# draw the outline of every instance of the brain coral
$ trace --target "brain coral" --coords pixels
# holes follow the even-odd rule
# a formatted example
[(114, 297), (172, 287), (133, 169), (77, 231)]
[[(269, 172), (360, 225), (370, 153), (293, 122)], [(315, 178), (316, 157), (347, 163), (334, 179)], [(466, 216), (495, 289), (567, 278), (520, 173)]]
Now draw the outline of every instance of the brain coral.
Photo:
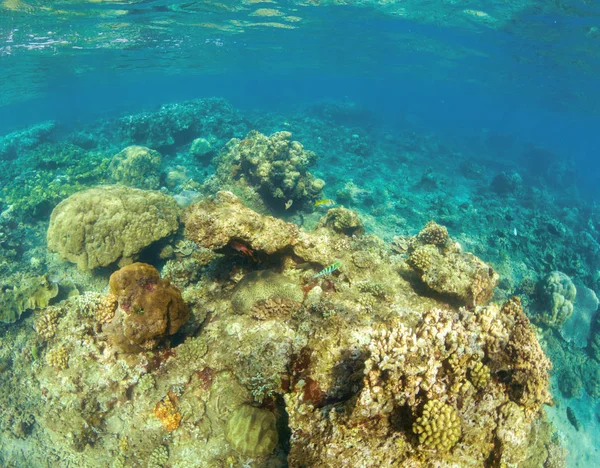
[(116, 186), (103, 186), (76, 193), (56, 206), (51, 215), (47, 235), (48, 249), (57, 252), (64, 258), (77, 264), (80, 269), (89, 270), (102, 266), (107, 266), (117, 262), (124, 264), (130, 263), (142, 249), (176, 231), (178, 227), (178, 209), (174, 200), (160, 193)]
[(276, 419), (273, 413), (269, 410), (252, 407), (247, 405), (243, 405), (234, 412), (227, 423), (226, 434), (226, 438), (235, 449), (245, 455), (253, 457), (263, 456), (271, 453), (277, 444), (278, 440), (278, 436), (276, 426)]
[(140, 188), (153, 190), (159, 188), (160, 184), (159, 175), (159, 171), (162, 158), (159, 152), (143, 146), (128, 146), (113, 157), (108, 169), (114, 182), (125, 185)]
[(178, 289), (171, 285), (168, 280), (160, 278), (158, 271), (150, 265), (142, 263), (134, 263), (123, 268), (112, 274), (109, 281), (110, 293), (117, 298), (118, 306), (112, 319), (103, 326), (103, 330), (111, 342), (125, 352), (135, 352), (145, 349), (151, 349), (158, 345), (159, 341), (167, 336), (175, 334), (179, 329), (189, 318), (189, 309), (184, 302)]
[(188, 207), (184, 216), (185, 230), (186, 237), (200, 246), (213, 250), (224, 247), (232, 241), (243, 242), (247, 244), (250, 249), (263, 251), (269, 255), (285, 248), (292, 244), (298, 235), (297, 226), (272, 217), (263, 216), (244, 206), (236, 196), (229, 192), (220, 191), (213, 197)]

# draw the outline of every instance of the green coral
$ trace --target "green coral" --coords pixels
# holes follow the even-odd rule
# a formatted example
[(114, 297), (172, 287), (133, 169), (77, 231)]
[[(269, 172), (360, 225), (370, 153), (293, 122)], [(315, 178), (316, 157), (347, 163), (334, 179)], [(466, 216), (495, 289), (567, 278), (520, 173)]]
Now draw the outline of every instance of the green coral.
[(7, 287), (2, 291), (0, 291), (0, 322), (8, 323), (12, 323), (18, 320), (23, 312), (28, 309), (33, 309), (46, 307), (52, 299), (58, 295), (58, 285), (48, 280), (47, 276), (41, 276), (21, 280), (19, 286)]
[[(104, 180), (110, 160), (101, 153), (87, 152), (74, 145), (66, 144), (44, 144), (26, 152), (18, 166), (18, 172), (8, 174), (8, 183), (2, 200), (8, 205), (12, 205), (15, 214), (27, 217), (37, 217), (47, 215), (63, 199), (88, 187)], [(23, 177), (21, 167), (30, 167), (27, 177)]]
[(139, 188), (151, 190), (159, 189), (160, 183), (160, 176), (159, 172), (162, 158), (159, 152), (143, 146), (134, 146), (127, 147), (113, 157), (108, 169), (111, 176), (112, 181), (118, 184)]
[(278, 442), (278, 435), (276, 425), (276, 419), (274, 415), (271, 411), (265, 409), (261, 409), (246, 405), (241, 405), (231, 416), (227, 424), (226, 431), (226, 438), (233, 448), (244, 455), (254, 457), (269, 455), (274, 449)]
[(206, 341), (200, 338), (188, 338), (185, 342), (176, 348), (176, 354), (178, 362), (182, 364), (185, 367), (198, 367), (201, 360), (207, 352), (207, 346)]
[(248, 274), (240, 281), (236, 287), (232, 297), (232, 304), (235, 311), (240, 314), (257, 314), (257, 308), (263, 306), (276, 307), (276, 302), (280, 304), (282, 300), (285, 304), (280, 307), (288, 309), (287, 305), (299, 307), (304, 299), (304, 294), (300, 286), (284, 275), (276, 273), (270, 270), (252, 272)]
[(413, 431), (419, 436), (419, 443), (426, 447), (443, 451), (449, 451), (457, 443), (461, 436), (461, 431), (460, 420), (457, 411), (451, 406), (438, 400), (430, 400), (424, 406), (422, 416), (417, 419), (413, 426)]
[(160, 445), (154, 449), (151, 454), (148, 461), (147, 468), (164, 468), (167, 463), (169, 458), (169, 454), (168, 449), (165, 445)]

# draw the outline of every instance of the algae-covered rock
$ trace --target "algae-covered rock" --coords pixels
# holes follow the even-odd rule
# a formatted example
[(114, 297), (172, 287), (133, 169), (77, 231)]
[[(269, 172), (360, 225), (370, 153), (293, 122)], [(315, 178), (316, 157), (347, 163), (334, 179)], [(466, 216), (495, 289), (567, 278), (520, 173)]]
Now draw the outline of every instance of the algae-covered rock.
[(267, 270), (252, 272), (246, 275), (236, 286), (232, 299), (232, 304), (236, 312), (242, 314), (250, 314), (258, 319), (277, 318), (286, 318), (303, 303), (304, 294), (300, 286), (283, 275)]
[(572, 314), (577, 290), (571, 279), (564, 273), (558, 271), (554, 271), (547, 275), (542, 281), (539, 286), (540, 306), (534, 317), (535, 320), (551, 327), (560, 328)]
[(243, 405), (232, 414), (227, 424), (226, 433), (226, 437), (228, 441), (236, 450), (244, 455), (252, 457), (264, 456), (270, 454), (274, 449), (278, 441), (278, 436), (276, 426), (276, 419), (273, 413), (269, 410), (256, 408), (248, 405)]
[(104, 324), (102, 329), (112, 343), (124, 352), (134, 352), (151, 349), (157, 346), (161, 340), (168, 336), (175, 334), (179, 329), (189, 318), (189, 311), (181, 296), (180, 292), (167, 280), (161, 279), (157, 270), (150, 265), (142, 263), (134, 263), (123, 268), (112, 274), (110, 278), (110, 294), (117, 298), (118, 306), (111, 320)]
[(128, 146), (113, 157), (108, 169), (111, 176), (112, 181), (118, 184), (144, 189), (153, 190), (158, 189), (160, 185), (159, 171), (162, 158), (159, 152), (143, 146)]
[(436, 224), (429, 223), (414, 239), (409, 249), (408, 263), (414, 270), (422, 282), (431, 290), (436, 293), (441, 294), (462, 304), (470, 306), (484, 304), (492, 298), (499, 276), (491, 267), (472, 254), (463, 252), (457, 244), (450, 242), (446, 231)]
[(223, 248), (233, 241), (246, 244), (249, 249), (262, 251), (269, 254), (282, 250), (291, 245), (298, 235), (297, 226), (272, 217), (263, 216), (244, 206), (236, 196), (229, 192), (220, 191), (214, 197), (202, 201), (188, 207), (184, 215), (185, 231), (186, 237), (200, 246), (213, 250)]
[(64, 258), (78, 265), (79, 269), (90, 270), (100, 266), (107, 266), (117, 262), (124, 264), (131, 263), (142, 249), (176, 231), (178, 227), (178, 207), (173, 199), (160, 193), (116, 186), (103, 186), (76, 193), (62, 202), (53, 210), (47, 234), (48, 249), (57, 252)]

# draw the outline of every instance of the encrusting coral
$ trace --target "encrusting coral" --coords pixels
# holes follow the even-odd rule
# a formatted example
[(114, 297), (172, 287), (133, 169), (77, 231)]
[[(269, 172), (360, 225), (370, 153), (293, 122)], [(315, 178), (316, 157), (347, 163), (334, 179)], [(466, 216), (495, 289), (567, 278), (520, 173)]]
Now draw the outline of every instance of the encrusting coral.
[(56, 252), (62, 257), (77, 264), (80, 269), (89, 270), (118, 262), (122, 265), (131, 263), (143, 248), (175, 232), (178, 228), (178, 207), (173, 199), (161, 193), (116, 186), (102, 186), (77, 193), (58, 204), (52, 213), (47, 234), (48, 249)]

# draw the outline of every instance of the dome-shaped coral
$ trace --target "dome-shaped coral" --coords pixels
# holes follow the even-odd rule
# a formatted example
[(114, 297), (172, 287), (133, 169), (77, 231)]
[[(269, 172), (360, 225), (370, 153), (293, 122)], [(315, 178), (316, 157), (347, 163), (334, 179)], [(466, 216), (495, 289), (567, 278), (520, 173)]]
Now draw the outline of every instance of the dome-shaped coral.
[(77, 264), (80, 269), (90, 270), (100, 266), (107, 266), (119, 261), (123, 264), (130, 263), (142, 249), (176, 231), (178, 227), (178, 207), (173, 199), (160, 193), (116, 186), (103, 186), (76, 193), (56, 206), (51, 215), (47, 235), (48, 249), (57, 252), (64, 258)]
[(276, 419), (273, 413), (269, 410), (252, 407), (247, 405), (243, 405), (234, 412), (227, 423), (226, 433), (226, 437), (230, 444), (238, 451), (244, 455), (254, 457), (267, 455), (271, 453), (277, 444), (278, 440), (278, 436), (276, 428)]
[(176, 333), (179, 329), (189, 318), (189, 311), (181, 296), (180, 292), (167, 279), (161, 279), (157, 270), (150, 265), (142, 263), (136, 263), (123, 268), (112, 274), (109, 281), (111, 294), (118, 298), (118, 307), (112, 319), (103, 326), (103, 330), (114, 345), (126, 352), (135, 352), (156, 347), (161, 339)]
[(535, 320), (549, 326), (558, 328), (561, 327), (573, 312), (573, 305), (577, 291), (575, 286), (571, 280), (566, 274), (559, 271), (554, 271), (547, 275), (540, 284), (540, 289), (541, 308), (535, 316)]
[(413, 430), (419, 437), (419, 442), (423, 445), (434, 449), (448, 451), (454, 446), (461, 436), (461, 431), (460, 420), (457, 412), (453, 407), (438, 400), (430, 400), (424, 405), (422, 416), (417, 419), (413, 426)]
[(160, 166), (162, 158), (159, 152), (143, 146), (128, 146), (119, 153), (114, 156), (108, 168), (110, 174), (113, 181), (120, 184), (138, 188), (153, 190), (158, 189), (160, 185), (159, 174)]

